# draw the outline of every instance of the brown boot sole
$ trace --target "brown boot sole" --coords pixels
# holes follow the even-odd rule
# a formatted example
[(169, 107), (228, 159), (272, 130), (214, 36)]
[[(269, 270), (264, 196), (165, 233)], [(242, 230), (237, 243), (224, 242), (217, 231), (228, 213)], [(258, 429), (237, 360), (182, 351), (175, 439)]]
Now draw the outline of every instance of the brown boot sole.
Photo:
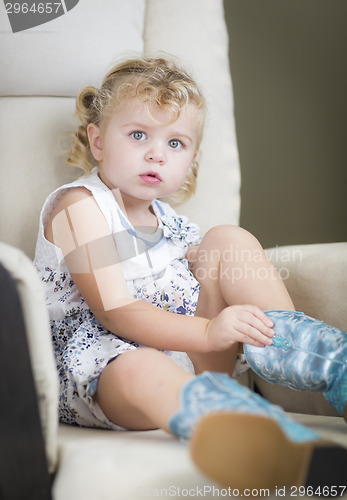
[(313, 441), (302, 443), (296, 443), (288, 439), (276, 423), (265, 417), (232, 413), (218, 413), (205, 416), (198, 423), (191, 439), (190, 448), (193, 461), (204, 474), (224, 487), (241, 492), (248, 490), (258, 492), (258, 496), (263, 496), (264, 489), (274, 493), (284, 486), (289, 494), (292, 487), (309, 486), (317, 489), (319, 485), (329, 487), (329, 480), (333, 486), (344, 485), (346, 477), (347, 449), (334, 444), (318, 441)]

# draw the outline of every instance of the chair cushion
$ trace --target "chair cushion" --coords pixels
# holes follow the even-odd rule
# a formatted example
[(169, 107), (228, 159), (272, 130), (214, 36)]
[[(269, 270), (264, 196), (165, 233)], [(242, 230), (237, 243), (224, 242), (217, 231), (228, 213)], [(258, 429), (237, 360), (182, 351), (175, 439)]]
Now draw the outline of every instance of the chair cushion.
[[(141, 432), (116, 432), (104, 430), (83, 429), (60, 424), (59, 431), (59, 444), (62, 463), (53, 486), (54, 500), (74, 500), (79, 499), (88, 500), (117, 498), (117, 500), (126, 500), (138, 498), (200, 497), (211, 499), (222, 497), (229, 498), (232, 493), (225, 488), (219, 489), (217, 484), (213, 483), (195, 468), (189, 455), (189, 446), (160, 430)], [(317, 417), (306, 415), (292, 415), (295, 419), (321, 433), (327, 438), (347, 447), (346, 425), (342, 418), (330, 417)]]
[(56, 500), (72, 500), (81, 499), (85, 500), (106, 499), (128, 500), (139, 498), (151, 498), (175, 496), (190, 496), (187, 490), (200, 491), (205, 487), (212, 487), (212, 483), (199, 473), (190, 458), (188, 446), (161, 430), (136, 432), (132, 431), (121, 432), (96, 429), (84, 429), (60, 424), (59, 429), (59, 440), (61, 463), (58, 474), (53, 485), (53, 495)]

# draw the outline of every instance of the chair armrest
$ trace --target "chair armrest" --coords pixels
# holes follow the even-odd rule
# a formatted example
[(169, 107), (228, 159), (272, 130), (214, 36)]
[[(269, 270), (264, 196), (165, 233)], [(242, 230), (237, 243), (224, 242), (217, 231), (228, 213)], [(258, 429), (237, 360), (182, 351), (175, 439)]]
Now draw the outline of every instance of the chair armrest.
[(347, 289), (347, 243), (332, 243), (278, 247), (265, 250), (268, 256), (279, 272), (297, 309), (340, 329), (347, 331), (347, 309), (346, 305)]
[(35, 500), (49, 500), (51, 496), (51, 481), (49, 476), (36, 392), (31, 366), (25, 327), (21, 304), (15, 283), (8, 271), (0, 264), (0, 366), (1, 398), (2, 410), (0, 414), (0, 457), (1, 499), (8, 500), (19, 498), (25, 498)]

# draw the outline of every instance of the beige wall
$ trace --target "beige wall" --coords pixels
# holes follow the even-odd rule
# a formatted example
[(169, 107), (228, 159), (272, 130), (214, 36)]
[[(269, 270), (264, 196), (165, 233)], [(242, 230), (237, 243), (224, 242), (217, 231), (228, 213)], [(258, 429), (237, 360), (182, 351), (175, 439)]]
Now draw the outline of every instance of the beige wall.
[(230, 38), (230, 61), (234, 88), (236, 124), (242, 176), (241, 205), (241, 225), (254, 233), (265, 247), (289, 244), (347, 241), (347, 2), (343, 0), (224, 0), (226, 15)]

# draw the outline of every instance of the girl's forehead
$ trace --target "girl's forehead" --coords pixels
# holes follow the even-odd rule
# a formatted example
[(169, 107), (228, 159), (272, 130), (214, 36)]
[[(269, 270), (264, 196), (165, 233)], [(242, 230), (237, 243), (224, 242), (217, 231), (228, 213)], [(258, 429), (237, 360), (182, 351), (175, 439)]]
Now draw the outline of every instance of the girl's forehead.
[(170, 125), (174, 123), (192, 127), (196, 127), (197, 111), (196, 105), (188, 104), (183, 107), (177, 119), (176, 120), (174, 111), (163, 107), (155, 101), (148, 101), (144, 102), (135, 97), (125, 99), (122, 103), (118, 105), (115, 111), (115, 115), (122, 121), (127, 120), (138, 122), (141, 120), (147, 123), (165, 126)]

